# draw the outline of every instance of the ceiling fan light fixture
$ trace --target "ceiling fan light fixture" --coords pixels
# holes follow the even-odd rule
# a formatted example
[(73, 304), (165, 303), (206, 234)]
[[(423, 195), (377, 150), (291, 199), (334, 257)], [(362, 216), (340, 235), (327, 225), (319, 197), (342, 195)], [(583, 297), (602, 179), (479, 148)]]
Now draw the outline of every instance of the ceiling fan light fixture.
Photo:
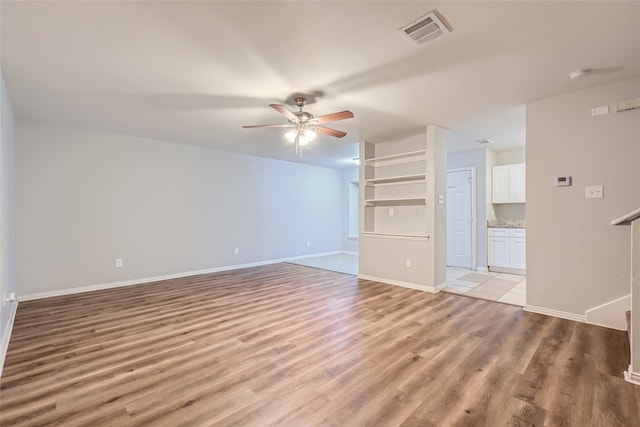
[(310, 129), (293, 129), (284, 134), (286, 140), (291, 143), (295, 143), (296, 139), (296, 136), (298, 136), (298, 145), (301, 146), (307, 145), (316, 138), (317, 134), (316, 132)]
[(300, 132), (300, 134), (298, 144), (301, 146), (307, 145), (312, 141), (314, 140), (316, 136), (316, 132), (310, 129), (306, 129)]
[(285, 133), (285, 139), (290, 143), (294, 143), (295, 141), (296, 136), (298, 133), (299, 132), (295, 129), (293, 129)]

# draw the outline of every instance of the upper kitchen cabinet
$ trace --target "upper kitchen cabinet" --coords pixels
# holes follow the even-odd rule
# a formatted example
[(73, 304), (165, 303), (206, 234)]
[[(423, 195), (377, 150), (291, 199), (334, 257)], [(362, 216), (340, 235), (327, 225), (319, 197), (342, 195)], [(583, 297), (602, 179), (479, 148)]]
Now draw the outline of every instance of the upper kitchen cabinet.
[(492, 182), (492, 202), (495, 204), (510, 203), (525, 203), (526, 199), (526, 174), (525, 163), (517, 164), (498, 166), (493, 167)]

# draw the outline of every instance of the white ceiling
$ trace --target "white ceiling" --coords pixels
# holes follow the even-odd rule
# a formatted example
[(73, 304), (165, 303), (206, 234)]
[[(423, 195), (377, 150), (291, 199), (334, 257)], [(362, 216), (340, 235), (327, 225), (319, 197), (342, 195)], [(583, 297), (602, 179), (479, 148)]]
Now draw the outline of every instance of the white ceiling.
[[(304, 109), (318, 116), (346, 109), (354, 111), (355, 119), (332, 123), (331, 127), (349, 132), (342, 140), (321, 136), (307, 148), (301, 161), (337, 168), (353, 165), (349, 160), (357, 155), (357, 141), (375, 141), (436, 123), (449, 129), (450, 151), (481, 147), (474, 140), (488, 138), (496, 142), (490, 148), (500, 151), (524, 146), (526, 102), (640, 75), (640, 2), (588, 1), (467, 1), (425, 2), (421, 1), (187, 2), (150, 1), (28, 2), (1, 1), (2, 70), (17, 117), (204, 146), (300, 162), (280, 129), (242, 129), (241, 125), (286, 122), (268, 103), (283, 103), (295, 93), (315, 94), (315, 101)], [(436, 8), (452, 26), (453, 32), (431, 44), (415, 47), (397, 31), (400, 27)], [(569, 81), (568, 73), (585, 67), (600, 71), (588, 79)]]

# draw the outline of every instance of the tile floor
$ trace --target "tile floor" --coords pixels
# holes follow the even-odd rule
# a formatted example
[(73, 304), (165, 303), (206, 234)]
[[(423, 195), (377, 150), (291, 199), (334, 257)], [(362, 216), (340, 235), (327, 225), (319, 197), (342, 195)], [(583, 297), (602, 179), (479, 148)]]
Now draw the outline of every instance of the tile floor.
[[(524, 306), (526, 302), (526, 276), (498, 273), (482, 273), (467, 269), (447, 267), (447, 288), (442, 291), (458, 294), (515, 305)], [(293, 260), (288, 262), (302, 265), (354, 275), (358, 275), (358, 256), (353, 254), (336, 254)]]
[(526, 276), (492, 272), (486, 273), (476, 272), (472, 270), (452, 267), (447, 267), (447, 288), (442, 291), (454, 293), (516, 305), (524, 306), (526, 302)]

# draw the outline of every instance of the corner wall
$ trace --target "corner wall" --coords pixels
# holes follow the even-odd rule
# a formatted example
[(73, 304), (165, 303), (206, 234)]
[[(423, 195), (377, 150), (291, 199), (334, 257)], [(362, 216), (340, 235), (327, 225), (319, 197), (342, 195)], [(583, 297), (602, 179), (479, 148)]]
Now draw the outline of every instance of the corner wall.
[(5, 297), (7, 293), (16, 291), (16, 276), (15, 229), (15, 196), (14, 173), (14, 136), (15, 122), (13, 109), (2, 74), (0, 74), (0, 157), (0, 300), (0, 375), (1, 375), (14, 317), (18, 302), (6, 302)]
[[(616, 102), (617, 100), (640, 96), (640, 77), (527, 104), (527, 148), (527, 305), (556, 313), (584, 316), (586, 310), (630, 294), (630, 240), (628, 227), (612, 226), (609, 221), (640, 207), (640, 110), (591, 117), (591, 108)], [(585, 199), (585, 188), (589, 185), (604, 185), (604, 199)], [(554, 187), (555, 176), (573, 176), (573, 185), (569, 187)]]
[[(148, 139), (18, 120), (16, 124), (16, 151), (17, 273), (19, 295), (50, 294), (69, 289), (259, 262), (341, 250), (341, 172), (337, 170)], [(123, 259), (123, 268), (115, 268), (115, 259)]]
[[(358, 241), (358, 235), (357, 228), (353, 236), (350, 236), (350, 229), (349, 224), (351, 204), (350, 203), (350, 189), (353, 184), (351, 182), (356, 182), (355, 188), (359, 188), (358, 182), (359, 180), (359, 167), (354, 167), (341, 170), (342, 204), (342, 225), (341, 250), (347, 252), (358, 252), (359, 248)], [(355, 203), (357, 210), (359, 206), (359, 198), (356, 198)], [(358, 219), (361, 216), (357, 213), (355, 213)]]

